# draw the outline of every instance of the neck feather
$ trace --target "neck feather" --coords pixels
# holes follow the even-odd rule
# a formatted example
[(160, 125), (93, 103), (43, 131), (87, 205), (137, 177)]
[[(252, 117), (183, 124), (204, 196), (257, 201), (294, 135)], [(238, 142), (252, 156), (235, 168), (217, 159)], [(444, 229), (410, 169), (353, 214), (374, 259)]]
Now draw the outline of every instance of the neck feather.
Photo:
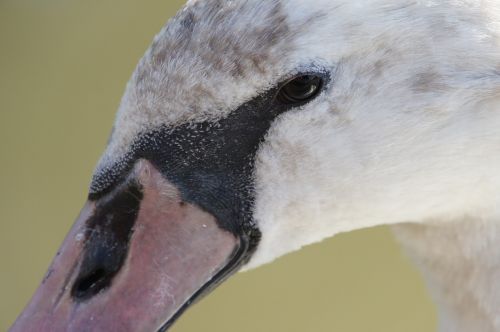
[(494, 220), (483, 220), (471, 218), (464, 218), (458, 221), (442, 223), (410, 224), (401, 224), (394, 227), (395, 234), (406, 248), (410, 255), (421, 269), (438, 307), (439, 321), (439, 332), (500, 331), (500, 224)]

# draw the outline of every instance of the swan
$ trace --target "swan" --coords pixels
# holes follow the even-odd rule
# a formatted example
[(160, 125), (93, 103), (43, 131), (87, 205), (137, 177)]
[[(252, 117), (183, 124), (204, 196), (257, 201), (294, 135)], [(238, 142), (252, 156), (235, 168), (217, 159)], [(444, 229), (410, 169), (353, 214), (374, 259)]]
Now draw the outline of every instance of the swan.
[(268, 263), (280, 256), (339, 233), (383, 224), (390, 225), (425, 277), (438, 308), (440, 332), (500, 331), (500, 291), (497, 285), (500, 275), (500, 172), (500, 1), (417, 0), (413, 1), (362, 0), (231, 0), (191, 0), (158, 34), (136, 68), (126, 88), (107, 147), (94, 172), (87, 201), (30, 303), (9, 331), (165, 331), (194, 302), (236, 272)]

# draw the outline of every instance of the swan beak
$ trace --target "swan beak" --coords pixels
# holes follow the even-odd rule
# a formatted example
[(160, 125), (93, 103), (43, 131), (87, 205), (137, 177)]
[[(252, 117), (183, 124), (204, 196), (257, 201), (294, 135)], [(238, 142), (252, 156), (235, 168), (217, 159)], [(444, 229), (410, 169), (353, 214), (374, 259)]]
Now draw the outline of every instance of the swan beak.
[(11, 328), (11, 332), (26, 331), (50, 332), (67, 331), (165, 331), (180, 314), (200, 295), (211, 289), (237, 269), (244, 245), (240, 237), (221, 228), (214, 217), (197, 206), (183, 200), (176, 187), (164, 178), (151, 163), (141, 160), (135, 166), (129, 176), (109, 192), (95, 200), (89, 200), (64, 241), (45, 277), (32, 299)]

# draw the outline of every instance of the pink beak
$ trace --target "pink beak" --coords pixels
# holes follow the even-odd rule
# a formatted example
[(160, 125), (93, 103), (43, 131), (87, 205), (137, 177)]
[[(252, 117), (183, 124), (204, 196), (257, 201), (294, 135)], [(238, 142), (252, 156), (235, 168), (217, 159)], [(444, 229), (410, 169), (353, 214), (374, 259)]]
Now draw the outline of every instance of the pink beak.
[(220, 228), (215, 217), (194, 205), (183, 201), (176, 187), (166, 180), (151, 163), (141, 160), (123, 183), (96, 201), (87, 202), (63, 243), (41, 284), (30, 302), (11, 328), (10, 332), (107, 331), (165, 331), (188, 305), (207, 289), (211, 288), (235, 270), (244, 245), (239, 237)]

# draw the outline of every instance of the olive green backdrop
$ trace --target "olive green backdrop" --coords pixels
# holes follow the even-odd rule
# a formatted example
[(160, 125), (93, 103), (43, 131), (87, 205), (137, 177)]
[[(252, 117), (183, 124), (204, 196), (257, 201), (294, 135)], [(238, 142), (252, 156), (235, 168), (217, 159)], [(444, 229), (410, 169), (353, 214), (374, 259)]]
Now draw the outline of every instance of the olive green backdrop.
[[(0, 0), (0, 331), (6, 330), (31, 296), (56, 250), (84, 202), (91, 173), (104, 146), (122, 93), (129, 76), (154, 35), (184, 1), (167, 0)], [(234, 277), (188, 311), (173, 328), (173, 332), (200, 331), (291, 331), (357, 331), (410, 332), (433, 331), (436, 326), (434, 309), (419, 275), (402, 253), (386, 228), (377, 228), (339, 236), (280, 259), (272, 264)]]

